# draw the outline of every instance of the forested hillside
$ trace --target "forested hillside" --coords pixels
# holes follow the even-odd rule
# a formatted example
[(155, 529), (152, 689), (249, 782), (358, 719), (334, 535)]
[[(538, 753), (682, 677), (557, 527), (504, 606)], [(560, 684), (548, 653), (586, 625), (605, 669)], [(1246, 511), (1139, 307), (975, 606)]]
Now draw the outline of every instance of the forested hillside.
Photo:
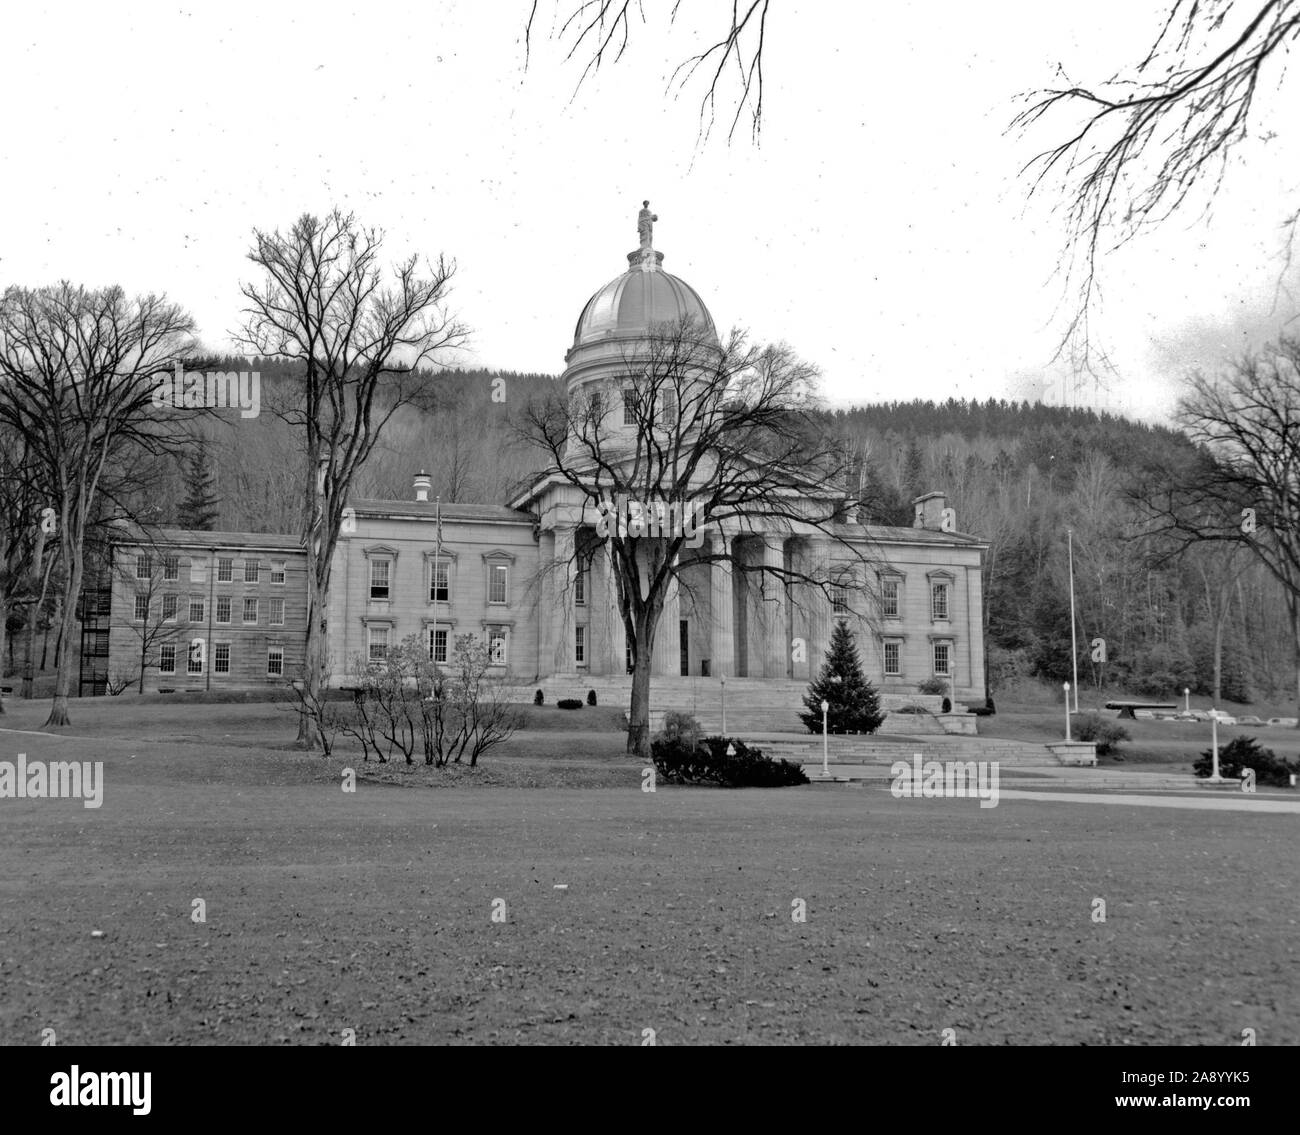
[[(1014, 677), (1033, 675), (1059, 681), (1071, 676), (1066, 530), (1073, 528), (1081, 680), (1129, 685), (1161, 696), (1214, 689), (1215, 634), (1221, 636), (1221, 693), (1238, 702), (1287, 688), (1295, 671), (1282, 619), (1283, 594), (1256, 562), (1215, 547), (1174, 556), (1170, 547), (1143, 538), (1144, 526), (1134, 502), (1151, 461), (1191, 448), (1181, 433), (1106, 414), (1022, 402), (949, 400), (945, 402), (894, 402), (826, 412), (828, 427), (842, 438), (851, 483), (860, 484), (864, 510), (873, 522), (911, 525), (911, 498), (937, 488), (947, 493), (960, 529), (989, 541), (985, 573), (990, 671), (994, 688)], [(502, 504), (539, 463), (513, 432), (517, 416), (530, 397), (547, 389), (551, 376), (480, 371), (429, 372), (430, 408), (405, 411), (386, 428), (383, 443), (363, 475), (360, 496), (408, 498), (414, 472), (425, 468), (442, 500)], [(272, 410), (286, 371), (275, 360), (215, 362), (216, 369), (258, 369), (262, 379), (262, 413), (252, 420), (227, 411), (203, 426), (203, 442), (150, 499), (159, 520), (209, 519), (212, 528), (296, 532), (301, 528), (300, 460), (288, 429)], [(1086, 645), (1097, 636), (1106, 639), (1109, 661), (1094, 667)]]

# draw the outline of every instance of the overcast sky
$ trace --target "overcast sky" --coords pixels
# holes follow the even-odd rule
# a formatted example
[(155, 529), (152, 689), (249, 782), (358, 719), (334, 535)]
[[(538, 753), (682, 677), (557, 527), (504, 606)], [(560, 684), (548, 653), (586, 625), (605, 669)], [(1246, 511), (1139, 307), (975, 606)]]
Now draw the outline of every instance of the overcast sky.
[[(1028, 205), (1020, 167), (1035, 151), (1034, 142), (1006, 133), (1019, 93), (1060, 79), (1095, 82), (1139, 59), (1159, 25), (1161, 4), (1124, 0), (1065, 5), (1016, 0), (918, 5), (774, 2), (767, 32), (765, 114), (761, 141), (696, 140), (700, 87), (667, 96), (668, 76), (722, 3), (691, 0), (691, 22), (670, 29), (652, 0), (624, 59), (575, 90), (579, 72), (553, 34), (555, 3), (541, 0), (527, 70), (522, 35), (530, 1), (279, 5), (263, 1), (195, 7), (146, 4), (25, 5), (5, 11), (0, 87), (6, 126), (0, 173), (6, 223), (0, 241), (0, 282), (39, 285), (61, 279), (166, 292), (196, 314), (205, 343), (220, 350), (238, 320), (252, 227), (287, 227), (300, 213), (340, 206), (387, 230), (390, 252), (445, 253), (459, 263), (453, 306), (474, 332), (466, 364), (559, 373), (581, 307), (592, 292), (625, 269), (642, 197), (651, 200), (664, 267), (696, 287), (721, 327), (746, 326), (759, 340), (785, 340), (825, 372), (824, 393), (838, 405), (885, 398), (1023, 396), (1045, 387), (1059, 401), (1063, 371), (1049, 365), (1064, 315), (1054, 271), (1064, 234), (1043, 203)], [(1279, 225), (1296, 203), (1300, 150), (1284, 136), (1255, 146), (1230, 171), (1210, 218), (1183, 215), (1103, 263), (1106, 300), (1097, 325), (1120, 371), (1108, 405), (1137, 415), (1170, 411), (1178, 375), (1275, 333), (1295, 310), (1294, 292), (1279, 294)]]

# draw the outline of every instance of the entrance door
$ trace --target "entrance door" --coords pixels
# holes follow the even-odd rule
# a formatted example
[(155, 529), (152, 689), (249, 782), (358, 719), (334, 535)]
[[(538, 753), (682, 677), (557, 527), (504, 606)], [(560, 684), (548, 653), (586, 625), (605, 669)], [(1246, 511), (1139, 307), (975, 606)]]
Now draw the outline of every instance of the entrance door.
[(679, 626), (680, 640), (680, 676), (689, 676), (689, 620), (680, 620)]

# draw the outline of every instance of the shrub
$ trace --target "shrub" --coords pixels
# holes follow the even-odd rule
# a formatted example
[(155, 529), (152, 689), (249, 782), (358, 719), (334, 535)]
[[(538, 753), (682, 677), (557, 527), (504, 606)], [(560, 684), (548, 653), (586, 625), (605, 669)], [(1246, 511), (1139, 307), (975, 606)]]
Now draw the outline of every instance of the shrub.
[(1131, 739), (1126, 729), (1116, 721), (1106, 718), (1095, 712), (1089, 712), (1076, 715), (1072, 718), (1071, 732), (1075, 740), (1095, 742), (1098, 755), (1109, 755), (1115, 752), (1119, 743)]
[(948, 714), (952, 712), (952, 703), (949, 697), (945, 696), (942, 702), (941, 713)]
[(574, 710), (581, 709), (583, 704), (580, 699), (570, 698), (558, 700), (556, 704), (559, 709), (568, 710)]
[[(1238, 736), (1219, 750), (1220, 775), (1225, 778), (1239, 779), (1244, 768), (1255, 769), (1256, 784), (1289, 787), (1291, 773), (1300, 773), (1300, 761), (1295, 762), (1277, 757), (1273, 750), (1262, 748), (1256, 739), (1245, 736)], [(1212, 750), (1205, 750), (1193, 766), (1196, 777), (1209, 777), (1212, 772)]]
[(931, 676), (922, 680), (917, 687), (917, 692), (926, 695), (938, 695), (945, 694), (948, 689), (948, 685), (945, 680), (937, 676)]
[(764, 756), (759, 749), (749, 747), (741, 740), (718, 736), (709, 736), (692, 745), (683, 739), (672, 740), (662, 737), (652, 741), (652, 758), (658, 775), (669, 783), (686, 784), (712, 784), (724, 787), (781, 787), (807, 784), (808, 779), (800, 766), (784, 759), (777, 760)]
[(917, 704), (907, 704), (894, 712), (907, 715), (929, 715), (930, 711), (924, 706)]
[(688, 713), (676, 711), (667, 711), (664, 715), (661, 731), (656, 738), (673, 743), (681, 742), (693, 748), (699, 742), (701, 731), (698, 721)]
[(587, 696), (587, 705), (593, 707), (597, 706), (597, 697), (595, 689), (589, 689)]
[(533, 705), (540, 706), (544, 704), (544, 695), (543, 690), (539, 688), (536, 691), (533, 700)]

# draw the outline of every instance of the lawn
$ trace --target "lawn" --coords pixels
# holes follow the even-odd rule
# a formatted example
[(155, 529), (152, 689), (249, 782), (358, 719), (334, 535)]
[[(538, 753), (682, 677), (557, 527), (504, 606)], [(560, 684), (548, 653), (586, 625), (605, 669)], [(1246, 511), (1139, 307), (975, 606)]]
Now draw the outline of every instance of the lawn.
[[(271, 706), (149, 707), (114, 700), (75, 704), (69, 737), (0, 734), (0, 758), (103, 760), (107, 787), (98, 811), (74, 801), (0, 800), (0, 1035), (7, 1044), (34, 1044), (51, 1027), (62, 1044), (338, 1043), (347, 1028), (363, 1043), (641, 1043), (646, 1028), (662, 1043), (938, 1043), (946, 1027), (964, 1044), (1232, 1044), (1253, 1027), (1261, 1044), (1300, 1043), (1295, 817), (1008, 801), (988, 810), (969, 800), (899, 800), (882, 790), (823, 786), (778, 790), (641, 789), (641, 764), (623, 755), (619, 733), (528, 730), (472, 774), (361, 764), (347, 752), (328, 762), (291, 751), (292, 722)], [(4, 728), (38, 729), (45, 707), (12, 704)], [(339, 787), (345, 765), (361, 776), (355, 794)], [(193, 899), (206, 901), (206, 923), (191, 921)], [(1090, 919), (1096, 897), (1107, 902), (1105, 923)], [(505, 923), (491, 921), (495, 899), (504, 900)], [(792, 921), (792, 904), (802, 899), (808, 921)]]

